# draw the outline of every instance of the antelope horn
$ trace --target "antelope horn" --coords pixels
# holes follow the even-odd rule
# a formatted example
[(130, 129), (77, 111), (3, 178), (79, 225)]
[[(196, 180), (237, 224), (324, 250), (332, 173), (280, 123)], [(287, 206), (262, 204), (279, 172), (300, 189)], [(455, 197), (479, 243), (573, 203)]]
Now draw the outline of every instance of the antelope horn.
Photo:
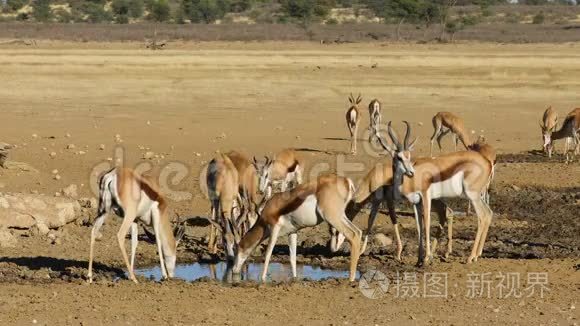
[(388, 133), (393, 143), (397, 148), (400, 151), (404, 150), (403, 149), (401, 144), (399, 141), (395, 131), (392, 128), (391, 123), (393, 122), (389, 121), (388, 128)]
[(357, 104), (360, 103), (361, 99), (362, 101), (361, 94), (360, 92), (357, 97), (356, 102)]
[(408, 149), (409, 145), (409, 139), (411, 132), (411, 127), (408, 121), (403, 121), (406, 125), (407, 127), (405, 136), (404, 141), (404, 148), (407, 149)]

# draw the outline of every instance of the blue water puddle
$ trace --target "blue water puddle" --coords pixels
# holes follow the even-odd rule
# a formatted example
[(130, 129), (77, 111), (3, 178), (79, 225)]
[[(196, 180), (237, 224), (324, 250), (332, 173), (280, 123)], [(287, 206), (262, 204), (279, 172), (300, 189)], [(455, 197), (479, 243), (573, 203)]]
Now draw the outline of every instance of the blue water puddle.
[[(216, 264), (198, 263), (177, 265), (175, 269), (175, 277), (187, 281), (194, 281), (203, 278), (216, 279), (214, 280), (226, 281), (227, 265), (224, 261)], [(317, 281), (329, 278), (336, 278), (343, 279), (349, 277), (349, 272), (345, 270), (339, 270), (323, 269), (319, 267), (308, 265), (297, 265), (297, 277), (300, 279), (307, 279)], [(291, 266), (289, 264), (275, 263), (270, 263), (267, 278), (268, 281), (282, 282), (292, 280)], [(244, 266), (241, 275), (241, 280), (247, 280), (260, 281), (260, 277), (263, 269), (263, 263), (249, 263)], [(159, 266), (156, 267), (136, 269), (135, 274), (157, 281), (161, 279), (161, 271)]]

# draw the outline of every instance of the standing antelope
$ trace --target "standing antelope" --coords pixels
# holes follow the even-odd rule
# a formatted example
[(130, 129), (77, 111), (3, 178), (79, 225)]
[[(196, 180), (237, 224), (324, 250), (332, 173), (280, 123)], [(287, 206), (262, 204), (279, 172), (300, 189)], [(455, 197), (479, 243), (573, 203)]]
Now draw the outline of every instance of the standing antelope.
[(351, 105), (346, 113), (346, 118), (347, 126), (349, 130), (351, 137), (351, 153), (356, 155), (356, 144), (358, 132), (358, 126), (361, 118), (360, 111), (358, 105), (362, 100), (360, 92), (356, 100), (351, 93), (348, 99)]
[[(396, 245), (397, 243), (396, 259), (400, 261), (403, 248), (399, 231), (398, 222), (398, 218), (396, 214), (392, 187), (393, 175), (392, 162), (387, 164), (376, 164), (359, 183), (355, 194), (353, 198), (349, 203), (346, 210), (347, 217), (352, 221), (356, 216), (366, 205), (370, 203), (370, 211), (367, 230), (364, 233), (364, 239), (361, 251), (362, 255), (366, 249), (369, 234), (372, 234), (373, 225), (382, 202), (386, 202), (391, 220), (394, 226)], [(438, 200), (433, 200), (433, 209), (439, 217), (441, 227), (445, 224), (448, 219), (447, 213), (448, 211), (447, 205), (442, 201)], [(333, 253), (339, 250), (344, 240), (344, 236), (336, 231), (335, 229), (331, 229), (331, 235), (330, 248)]]
[[(490, 199), (489, 189), (493, 180), (495, 173), (495, 169), (497, 157), (496, 150), (490, 145), (486, 142), (485, 137), (480, 135), (475, 143), (469, 146), (469, 150), (478, 152), (486, 158), (491, 164), (491, 172), (489, 181), (482, 195), (483, 198), (486, 204), (489, 205)], [(467, 211), (467, 215), (470, 215), (471, 211), (471, 202), (469, 202)]]
[[(419, 245), (418, 265), (422, 265), (432, 259), (432, 252), (430, 248), (430, 216), (432, 199), (443, 198), (453, 198), (465, 196), (470, 200), (475, 209), (478, 219), (478, 227), (472, 251), (467, 261), (469, 264), (481, 256), (483, 247), (492, 218), (493, 213), (489, 207), (484, 201), (481, 195), (489, 182), (492, 169), (491, 163), (479, 153), (472, 151), (455, 152), (434, 158), (424, 158), (415, 160), (414, 165), (410, 158), (414, 143), (409, 144), (409, 137), (412, 130), (406, 121), (407, 129), (404, 142), (400, 143), (396, 134), (389, 123), (388, 130), (389, 135), (395, 147), (390, 147), (384, 139), (378, 138), (381, 145), (393, 158), (393, 198), (399, 198), (403, 196), (413, 205), (417, 224)], [(427, 256), (423, 247), (425, 239)], [(448, 253), (452, 250), (448, 246)], [(450, 230), (453, 226), (447, 225)]]
[(233, 213), (236, 199), (238, 202), (238, 208), (242, 206), (239, 194), (239, 177), (235, 166), (231, 159), (226, 154), (220, 154), (208, 164), (206, 179), (209, 197), (211, 205), (211, 222), (208, 244), (208, 250), (212, 253), (217, 253), (217, 230), (221, 231), (223, 245), (226, 252), (227, 260), (232, 261), (235, 255), (235, 247), (239, 240), (239, 225)]
[(270, 198), (261, 212), (258, 220), (240, 242), (233, 269), (234, 274), (239, 274), (246, 259), (263, 240), (270, 238), (267, 250), (261, 279), (265, 280), (271, 255), (278, 237), (282, 235), (289, 235), (290, 259), (293, 277), (296, 277), (296, 260), (297, 232), (301, 229), (315, 226), (325, 221), (345, 236), (351, 246), (350, 277), (351, 282), (355, 279), (362, 233), (345, 215), (346, 206), (353, 196), (354, 188), (352, 181), (347, 178), (331, 175), (320, 177), (284, 193), (276, 193)]
[(282, 192), (286, 191), (292, 181), (295, 185), (302, 184), (303, 163), (297, 152), (292, 149), (284, 149), (275, 155), (273, 159), (265, 158), (265, 162), (262, 163), (257, 161), (254, 156), (253, 164), (258, 173), (259, 179), (258, 189), (263, 194), (265, 199), (269, 198), (271, 196), (274, 186), (279, 185)]
[(373, 99), (369, 104), (368, 108), (369, 112), (369, 118), (370, 122), (369, 129), (369, 142), (372, 142), (373, 136), (374, 136), (378, 133), (378, 129), (380, 125), (381, 121), (381, 104), (378, 99)]
[(432, 152), (434, 140), (436, 140), (440, 150), (442, 150), (441, 141), (444, 136), (451, 132), (453, 136), (455, 148), (457, 152), (457, 145), (460, 140), (467, 150), (471, 142), (468, 134), (465, 130), (464, 122), (461, 118), (454, 114), (449, 112), (438, 112), (432, 119), (434, 130), (434, 132), (431, 138), (430, 151), (430, 156), (433, 156)]
[[(580, 108), (576, 108), (569, 113), (564, 120), (560, 129), (551, 133), (547, 135), (548, 146), (547, 147), (550, 152), (554, 145), (554, 141), (560, 139), (567, 138), (571, 138), (573, 144), (572, 155), (574, 156), (579, 154), (580, 150)], [(565, 151), (566, 159), (566, 163), (570, 162), (568, 142), (567, 142)]]
[[(99, 201), (98, 214), (91, 232), (89, 262), (87, 278), (90, 284), (93, 279), (92, 269), (95, 239), (106, 218), (111, 211), (124, 219), (117, 235), (118, 243), (129, 275), (129, 279), (137, 283), (134, 271), (134, 263), (136, 250), (138, 242), (138, 228), (137, 221), (153, 227), (160, 261), (161, 271), (164, 278), (173, 277), (176, 260), (176, 246), (183, 234), (181, 230), (177, 240), (174, 236), (168, 214), (168, 206), (166, 201), (152, 181), (135, 173), (133, 170), (125, 168), (114, 168), (100, 177), (99, 182)], [(131, 229), (131, 259), (129, 263), (125, 245), (125, 237)]]
[(550, 136), (554, 131), (557, 127), (558, 115), (554, 110), (552, 106), (549, 106), (545, 111), (543, 115), (542, 121), (540, 121), (540, 125), (542, 133), (543, 141), (543, 148), (544, 152), (547, 152), (549, 157), (551, 157), (553, 148), (550, 146)]
[(236, 151), (231, 151), (226, 154), (237, 170), (239, 182), (239, 193), (241, 197), (242, 205), (244, 212), (248, 218), (243, 217), (245, 230), (242, 230), (242, 234), (246, 232), (253, 224), (257, 218), (258, 207), (260, 203), (258, 199), (258, 182), (257, 171), (255, 166), (246, 155)]

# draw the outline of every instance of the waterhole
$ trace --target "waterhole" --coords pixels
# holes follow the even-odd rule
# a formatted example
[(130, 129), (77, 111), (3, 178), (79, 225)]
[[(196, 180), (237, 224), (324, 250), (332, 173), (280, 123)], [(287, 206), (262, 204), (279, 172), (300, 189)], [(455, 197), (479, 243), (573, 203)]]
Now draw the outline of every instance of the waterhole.
[[(182, 279), (188, 281), (194, 281), (202, 278), (206, 278), (224, 281), (231, 280), (231, 275), (228, 276), (227, 265), (224, 261), (216, 264), (201, 263), (185, 264), (177, 265), (175, 269), (175, 278)], [(297, 265), (297, 278), (302, 279), (307, 279), (315, 281), (331, 278), (348, 278), (349, 272), (345, 270), (323, 269), (317, 266), (305, 265)], [(291, 280), (292, 278), (291, 266), (289, 264), (275, 263), (270, 263), (268, 268), (267, 281), (272, 281), (281, 282)], [(251, 263), (244, 265), (241, 275), (241, 280), (247, 280), (260, 281), (260, 279), (263, 267), (263, 263)], [(157, 281), (161, 279), (161, 270), (159, 266), (137, 269), (135, 274)]]

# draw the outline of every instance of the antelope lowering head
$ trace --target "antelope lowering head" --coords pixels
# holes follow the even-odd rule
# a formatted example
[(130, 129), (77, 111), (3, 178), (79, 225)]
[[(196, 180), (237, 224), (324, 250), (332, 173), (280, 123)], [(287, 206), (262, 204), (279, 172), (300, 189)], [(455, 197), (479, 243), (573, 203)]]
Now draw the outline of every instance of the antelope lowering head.
[(254, 156), (252, 163), (257, 171), (258, 179), (258, 189), (260, 194), (264, 194), (267, 188), (271, 184), (270, 174), (270, 170), (273, 160), (265, 156), (265, 162), (258, 162)]

